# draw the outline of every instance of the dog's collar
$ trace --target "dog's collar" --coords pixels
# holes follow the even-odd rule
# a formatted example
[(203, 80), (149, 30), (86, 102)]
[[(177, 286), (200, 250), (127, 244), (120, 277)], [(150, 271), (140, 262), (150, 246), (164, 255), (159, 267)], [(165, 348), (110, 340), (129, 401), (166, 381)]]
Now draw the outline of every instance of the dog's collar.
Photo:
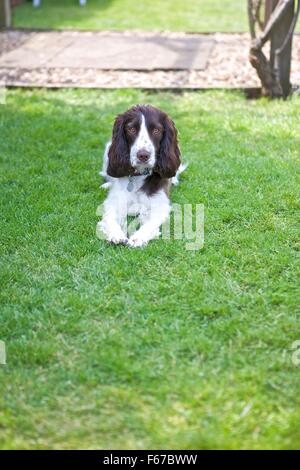
[(144, 171), (140, 173), (141, 172), (136, 172), (132, 175), (129, 175), (128, 178), (127, 191), (132, 192), (134, 188), (134, 178), (138, 176), (144, 176), (149, 175), (151, 170), (149, 169), (145, 169)]

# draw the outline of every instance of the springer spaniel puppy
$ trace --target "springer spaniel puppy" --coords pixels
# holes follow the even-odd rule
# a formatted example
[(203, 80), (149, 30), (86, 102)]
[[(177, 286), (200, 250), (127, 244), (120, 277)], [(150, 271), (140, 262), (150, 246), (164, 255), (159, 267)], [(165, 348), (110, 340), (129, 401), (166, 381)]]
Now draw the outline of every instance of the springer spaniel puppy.
[[(185, 169), (180, 163), (180, 152), (177, 140), (177, 131), (172, 120), (162, 111), (150, 105), (136, 105), (122, 114), (118, 115), (113, 126), (112, 141), (107, 144), (104, 156), (103, 169), (100, 174), (108, 181), (101, 187), (110, 188), (109, 193), (104, 203), (104, 211), (102, 219), (98, 224), (99, 228), (109, 242), (115, 244), (125, 244), (131, 247), (143, 247), (152, 239), (160, 235), (160, 226), (167, 220), (171, 208), (168, 195), (171, 183), (178, 184), (178, 175)], [(141, 226), (131, 235), (127, 236), (127, 215), (136, 215)]]

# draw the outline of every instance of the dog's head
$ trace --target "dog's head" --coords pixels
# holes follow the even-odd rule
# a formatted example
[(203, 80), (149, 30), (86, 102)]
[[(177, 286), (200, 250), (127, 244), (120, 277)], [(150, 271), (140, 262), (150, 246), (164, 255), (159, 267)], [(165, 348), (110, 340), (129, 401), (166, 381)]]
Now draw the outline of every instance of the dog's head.
[(180, 164), (180, 152), (177, 140), (177, 131), (172, 120), (164, 112), (150, 105), (137, 105), (128, 110), (124, 113), (117, 116), (113, 129), (112, 141), (108, 155), (108, 164), (107, 173), (113, 177), (121, 177), (143, 172), (148, 171), (152, 171), (159, 174), (163, 178), (170, 178), (174, 176)]

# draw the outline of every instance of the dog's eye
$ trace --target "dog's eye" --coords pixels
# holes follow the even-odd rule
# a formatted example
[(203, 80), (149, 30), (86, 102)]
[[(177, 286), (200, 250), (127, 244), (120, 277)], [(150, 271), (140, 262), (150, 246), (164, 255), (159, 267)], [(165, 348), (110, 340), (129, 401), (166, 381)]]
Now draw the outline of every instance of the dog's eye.
[(154, 135), (159, 135), (161, 133), (160, 129), (156, 128), (154, 128), (152, 132), (153, 132)]
[(136, 133), (136, 129), (133, 127), (128, 127), (127, 129), (130, 134), (134, 135)]

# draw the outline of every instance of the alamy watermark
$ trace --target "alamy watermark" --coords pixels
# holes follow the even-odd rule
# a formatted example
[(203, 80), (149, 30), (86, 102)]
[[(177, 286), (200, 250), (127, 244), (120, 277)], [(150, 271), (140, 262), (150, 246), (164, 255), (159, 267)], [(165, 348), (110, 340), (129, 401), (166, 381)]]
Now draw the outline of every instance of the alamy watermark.
[[(197, 251), (203, 248), (204, 244), (204, 204), (179, 204), (173, 203), (171, 213), (167, 221), (162, 224), (160, 232), (161, 239), (166, 240), (182, 240), (186, 241), (185, 248), (192, 251)], [(129, 238), (139, 227), (139, 222), (138, 218), (131, 219), (127, 217), (122, 226), (124, 232), (128, 234)], [(96, 230), (96, 234), (98, 238), (104, 240), (105, 236), (98, 223)], [(102, 217), (104, 212), (104, 207), (102, 203), (97, 209), (96, 215)], [(151, 211), (148, 216), (151, 217)]]
[(5, 365), (6, 363), (6, 350), (4, 341), (0, 340), (0, 365)]
[(300, 340), (297, 340), (292, 343), (291, 348), (294, 352), (292, 354), (292, 358), (291, 358), (293, 365), (298, 366), (300, 365)]
[(5, 105), (6, 103), (6, 96), (7, 90), (3, 83), (0, 82), (0, 105)]

